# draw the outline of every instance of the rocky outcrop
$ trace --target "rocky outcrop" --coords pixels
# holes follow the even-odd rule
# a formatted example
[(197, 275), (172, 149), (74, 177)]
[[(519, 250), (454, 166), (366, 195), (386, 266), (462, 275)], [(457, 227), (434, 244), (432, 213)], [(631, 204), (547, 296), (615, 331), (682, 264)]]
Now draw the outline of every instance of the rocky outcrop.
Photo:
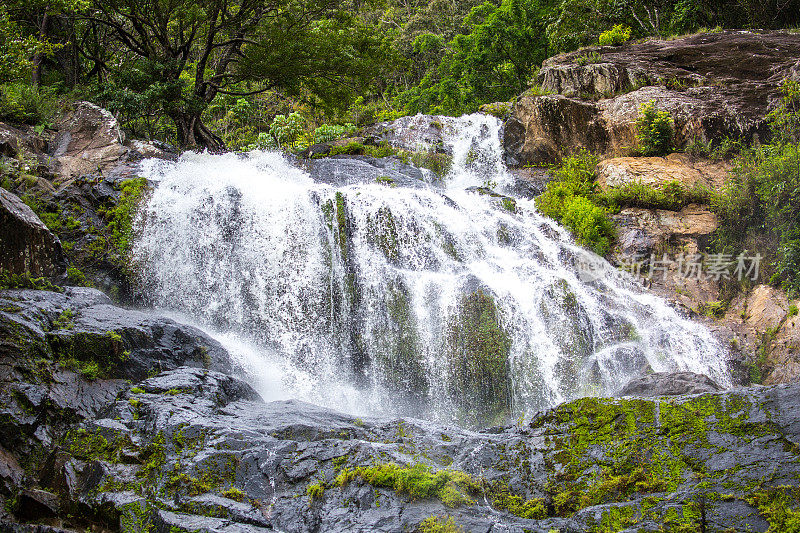
[(671, 396), (717, 392), (723, 389), (717, 383), (707, 376), (690, 372), (678, 372), (674, 373), (654, 373), (635, 378), (625, 385), (615, 396), (625, 396), (648, 397)]
[(719, 227), (716, 215), (703, 206), (691, 204), (678, 211), (673, 211), (658, 209), (626, 208), (611, 217), (618, 231), (619, 249), (623, 255), (643, 257), (655, 253), (664, 253), (669, 248), (683, 248), (686, 254), (698, 253), (698, 240), (704, 245), (708, 244), (707, 238)]
[(685, 154), (674, 153), (664, 157), (624, 157), (607, 159), (599, 163), (596, 169), (598, 185), (604, 190), (638, 183), (660, 189), (670, 183), (676, 183), (686, 189), (691, 189), (697, 187), (718, 190), (722, 187), (729, 174), (731, 167), (727, 162), (722, 161), (694, 160)]
[(60, 241), (48, 229), (34, 212), (14, 194), (0, 188), (0, 271), (16, 274), (29, 274), (35, 277), (54, 277), (63, 273), (66, 266)]
[(755, 379), (766, 384), (788, 383), (800, 381), (800, 319), (797, 312), (797, 307), (800, 301), (791, 301), (783, 290), (762, 284), (754, 287), (750, 292), (736, 297), (730, 304), (725, 314), (723, 322), (726, 326), (735, 332), (737, 342), (748, 356), (747, 362)]
[(540, 93), (523, 94), (516, 102), (505, 130), (506, 161), (512, 166), (552, 163), (567, 153), (583, 147), (597, 153), (622, 155), (636, 147), (636, 119), (640, 104), (652, 101), (661, 109), (669, 111), (675, 120), (674, 146), (681, 147), (694, 140), (718, 140), (724, 137), (748, 140), (768, 135), (764, 117), (778, 97), (778, 87), (783, 79), (793, 76), (800, 49), (800, 36), (783, 32), (759, 32), (725, 31), (666, 41), (656, 40), (617, 47), (596, 47), (554, 57), (544, 63), (539, 73)]
[(77, 102), (70, 113), (66, 114), (56, 126), (58, 133), (53, 142), (54, 146), (53, 155), (58, 162), (58, 173), (65, 178), (73, 178), (81, 175), (101, 173), (118, 164), (120, 158), (128, 151), (123, 144), (124, 136), (115, 117), (108, 111), (88, 102)]
[[(400, 532), (444, 523), (449, 517), (465, 532), (632, 530), (764, 531), (782, 526), (769, 505), (797, 505), (800, 445), (800, 385), (654, 399), (580, 399), (536, 415), (529, 424), (496, 428), (478, 433), (413, 419), (358, 418), (295, 401), (262, 403), (251, 387), (224, 371), (226, 354), (197, 331), (162, 318), (112, 308), (98, 292), (80, 288), (60, 294), (18, 290), (0, 293), (0, 325), (18, 333), (2, 335), (0, 394), (0, 495), (5, 501), (0, 519), (4, 530), (33, 531), (35, 521), (71, 531), (95, 528), (126, 531), (185, 531)], [(52, 341), (64, 335), (92, 335), (107, 327), (115, 327), (132, 362), (153, 360), (143, 375), (111, 364), (102, 378), (92, 379), (72, 370)], [(209, 345), (210, 369), (192, 356), (192, 346)], [(685, 388), (696, 393), (703, 379), (673, 376), (672, 383), (695, 383)], [(56, 316), (62, 307), (76, 309), (72, 327)], [(110, 344), (107, 355), (119, 356)], [(168, 355), (158, 346), (182, 355)]]

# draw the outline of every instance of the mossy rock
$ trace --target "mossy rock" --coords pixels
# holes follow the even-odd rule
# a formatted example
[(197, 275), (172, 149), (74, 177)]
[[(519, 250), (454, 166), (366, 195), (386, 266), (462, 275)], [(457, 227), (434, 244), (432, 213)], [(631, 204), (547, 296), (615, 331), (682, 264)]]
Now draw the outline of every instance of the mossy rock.
[(457, 313), (449, 325), (448, 337), (449, 353), (449, 374), (448, 381), (451, 397), (455, 399), (463, 423), (483, 426), (500, 423), (511, 414), (511, 382), (509, 360), (511, 337), (501, 324), (499, 311), (493, 297), (481, 289), (462, 297)]

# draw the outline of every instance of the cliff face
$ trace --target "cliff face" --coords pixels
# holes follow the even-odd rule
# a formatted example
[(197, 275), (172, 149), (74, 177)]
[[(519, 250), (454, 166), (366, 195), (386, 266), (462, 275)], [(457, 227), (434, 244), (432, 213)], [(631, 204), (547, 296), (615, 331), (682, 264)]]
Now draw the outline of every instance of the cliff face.
[(626, 155), (636, 144), (635, 123), (639, 106), (652, 100), (661, 109), (670, 111), (675, 120), (674, 146), (681, 148), (694, 140), (717, 140), (726, 137), (751, 141), (757, 137), (763, 140), (769, 134), (764, 118), (778, 97), (777, 90), (783, 78), (800, 79), (800, 35), (781, 32), (724, 31), (665, 41), (653, 40), (644, 43), (614, 47), (594, 47), (554, 57), (544, 62), (538, 78), (542, 94), (524, 94), (515, 103), (506, 128), (505, 141), (508, 165), (548, 164), (580, 148), (586, 148), (597, 154)]

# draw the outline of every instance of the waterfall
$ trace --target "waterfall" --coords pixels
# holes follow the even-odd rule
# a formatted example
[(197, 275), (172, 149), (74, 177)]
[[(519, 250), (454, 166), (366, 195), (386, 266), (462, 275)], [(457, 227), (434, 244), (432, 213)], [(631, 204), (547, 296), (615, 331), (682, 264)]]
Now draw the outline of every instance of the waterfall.
[[(483, 194), (486, 184), (510, 196), (514, 180), (502, 164), (501, 123), (491, 116), (473, 115), (459, 118), (437, 117), (439, 146), (452, 156), (452, 167), (443, 181), (426, 172), (407, 172), (406, 180), (375, 179), (375, 171), (396, 175), (401, 164), (377, 168), (371, 160), (326, 159), (322, 177), (287, 156), (272, 151), (217, 155), (186, 153), (176, 162), (148, 160), (142, 168), (155, 187), (137, 217), (134, 253), (146, 294), (156, 307), (185, 316), (215, 334), (237, 359), (266, 399), (293, 397), (356, 413), (397, 413), (479, 426), (502, 422), (579, 396), (612, 394), (639, 372), (690, 370), (729, 385), (723, 350), (704, 327), (690, 321), (604, 261), (576, 245), (566, 231), (537, 212), (532, 200)], [(400, 120), (392, 135), (417, 149), (432, 149), (422, 116)], [(338, 165), (346, 165), (351, 179), (335, 181)], [(593, 276), (582, 275), (581, 265), (588, 262), (599, 267)], [(353, 164), (366, 169), (353, 177)]]

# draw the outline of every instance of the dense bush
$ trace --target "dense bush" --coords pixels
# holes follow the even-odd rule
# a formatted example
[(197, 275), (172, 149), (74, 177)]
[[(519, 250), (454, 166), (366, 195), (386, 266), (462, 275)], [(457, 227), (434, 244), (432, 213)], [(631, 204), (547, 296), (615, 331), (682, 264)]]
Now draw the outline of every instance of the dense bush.
[(611, 29), (600, 34), (599, 39), (599, 44), (602, 46), (611, 46), (623, 44), (631, 38), (631, 28), (621, 24), (617, 24)]
[(751, 253), (759, 252), (768, 259), (768, 272), (773, 274), (772, 281), (779, 282), (792, 291), (800, 291), (800, 143), (800, 83), (789, 81), (782, 86), (783, 103), (768, 116), (773, 132), (771, 143), (743, 150), (735, 164), (733, 177), (722, 191), (713, 198), (712, 206), (720, 220), (720, 227), (715, 236), (716, 247), (722, 252), (736, 252), (746, 249)]
[(280, 147), (293, 147), (296, 143), (303, 131), (303, 121), (298, 113), (292, 113), (288, 115), (278, 115), (274, 118), (269, 130), (270, 134)]
[(590, 248), (600, 255), (606, 255), (614, 239), (614, 231), (605, 209), (594, 202), (597, 191), (595, 168), (599, 159), (586, 151), (582, 151), (565, 159), (560, 167), (554, 171), (554, 180), (547, 184), (546, 191), (536, 198), (536, 206), (543, 214), (561, 222), (570, 229), (579, 243)]
[(41, 87), (35, 87), (25, 83), (9, 83), (0, 87), (0, 118), (17, 123), (24, 123), (34, 125), (47, 125), (54, 117), (58, 109), (58, 100), (53, 89)]
[(604, 255), (608, 253), (614, 237), (614, 229), (604, 209), (585, 197), (575, 196), (568, 200), (564, 207), (561, 222), (572, 231), (579, 243), (590, 248), (599, 255)]
[(613, 210), (619, 207), (636, 207), (650, 209), (660, 209), (677, 211), (690, 204), (695, 203), (704, 204), (710, 201), (711, 193), (707, 187), (697, 185), (691, 188), (687, 188), (677, 181), (671, 181), (658, 188), (637, 182), (620, 187), (611, 188), (597, 196), (597, 202)]
[(654, 100), (641, 105), (639, 109), (639, 116), (637, 120), (637, 138), (639, 145), (639, 149), (642, 154), (648, 156), (668, 154), (672, 149), (672, 139), (674, 132), (674, 122), (669, 112), (657, 109)]

